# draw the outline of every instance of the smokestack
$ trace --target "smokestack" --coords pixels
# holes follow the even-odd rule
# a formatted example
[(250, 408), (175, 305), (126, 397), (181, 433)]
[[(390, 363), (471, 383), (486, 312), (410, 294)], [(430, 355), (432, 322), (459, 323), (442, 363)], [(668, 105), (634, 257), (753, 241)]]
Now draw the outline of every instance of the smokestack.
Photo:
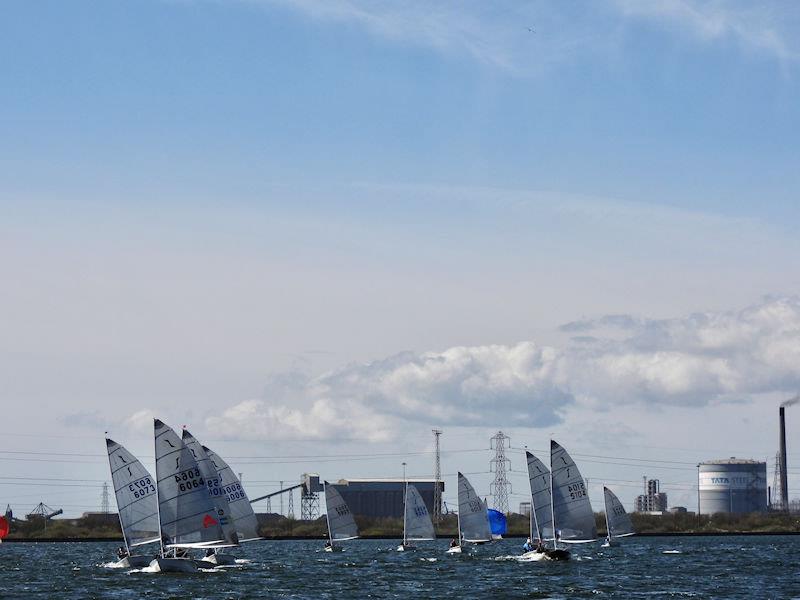
[(780, 499), (783, 510), (788, 510), (789, 506), (788, 482), (786, 438), (785, 425), (785, 406), (779, 407), (780, 433), (780, 437), (779, 441), (780, 447), (780, 485), (781, 497)]

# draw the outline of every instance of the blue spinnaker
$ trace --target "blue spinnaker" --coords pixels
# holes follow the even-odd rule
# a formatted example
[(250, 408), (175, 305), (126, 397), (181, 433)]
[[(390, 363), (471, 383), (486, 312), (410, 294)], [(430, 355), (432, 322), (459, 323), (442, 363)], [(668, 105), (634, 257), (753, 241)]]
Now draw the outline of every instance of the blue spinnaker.
[(504, 535), (507, 531), (507, 522), (506, 517), (502, 512), (492, 509), (487, 509), (488, 516), (490, 524), (491, 532), (494, 535)]

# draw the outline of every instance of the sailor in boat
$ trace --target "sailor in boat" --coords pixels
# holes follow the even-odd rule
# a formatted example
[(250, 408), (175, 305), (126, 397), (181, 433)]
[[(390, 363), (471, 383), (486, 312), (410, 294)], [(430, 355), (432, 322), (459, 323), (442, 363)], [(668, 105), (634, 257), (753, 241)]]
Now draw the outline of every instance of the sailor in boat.
[(532, 541), (530, 537), (529, 536), (523, 546), (523, 551), (526, 552), (530, 552), (534, 550), (534, 545), (533, 547)]
[(117, 549), (117, 555), (119, 560), (121, 560), (128, 557), (128, 553), (125, 547), (121, 546)]
[(450, 542), (450, 548), (454, 548), (459, 546), (459, 545), (456, 539), (454, 537)]
[(541, 539), (537, 539), (536, 547), (535, 550), (540, 553), (544, 553), (546, 551), (546, 547), (544, 543)]
[(213, 548), (210, 548), (206, 551), (205, 558), (209, 558), (213, 556), (214, 556), (215, 552)]

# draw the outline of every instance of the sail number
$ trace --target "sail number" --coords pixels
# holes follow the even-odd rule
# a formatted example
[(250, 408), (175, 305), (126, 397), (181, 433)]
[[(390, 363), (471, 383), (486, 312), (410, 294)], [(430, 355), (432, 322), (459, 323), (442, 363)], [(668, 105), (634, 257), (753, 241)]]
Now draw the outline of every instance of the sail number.
[(129, 486), (129, 490), (133, 492), (134, 498), (140, 498), (156, 491), (156, 489), (149, 477), (147, 477), (140, 480), (132, 482)]
[(568, 485), (568, 492), (572, 500), (576, 500), (582, 497), (588, 496), (583, 482), (578, 482), (574, 484)]
[(416, 506), (415, 505), (414, 510), (415, 515), (419, 517), (423, 517), (428, 514), (428, 512), (425, 506)]
[(336, 510), (337, 515), (342, 516), (346, 515), (350, 513), (349, 509), (347, 505), (340, 505), (335, 507), (335, 512)]
[(195, 467), (179, 473), (174, 476), (179, 489), (182, 492), (190, 491), (196, 488), (204, 486), (205, 482), (201, 475), (199, 468)]
[(209, 493), (212, 497), (216, 497), (225, 495), (228, 502), (231, 502), (235, 500), (246, 498), (245, 494), (240, 484), (237, 482), (230, 485), (220, 485), (219, 479), (215, 479), (211, 480), (207, 480), (208, 482)]
[(479, 512), (483, 511), (483, 506), (481, 502), (479, 500), (475, 499), (471, 499), (468, 504), (471, 512)]
[(621, 506), (615, 506), (613, 509), (614, 514), (618, 516), (624, 515), (625, 513), (625, 509)]

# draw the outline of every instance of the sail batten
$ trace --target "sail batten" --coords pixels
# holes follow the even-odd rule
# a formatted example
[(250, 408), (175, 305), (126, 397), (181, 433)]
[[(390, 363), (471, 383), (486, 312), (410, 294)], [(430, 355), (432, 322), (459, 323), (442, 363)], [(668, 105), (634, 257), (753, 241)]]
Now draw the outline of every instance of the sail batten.
[(604, 486), (604, 497), (606, 517), (609, 538), (620, 537), (626, 537), (635, 533), (630, 516), (628, 515), (618, 497), (608, 488)]
[(459, 523), (461, 539), (468, 542), (487, 542), (492, 540), (487, 510), (485, 504), (477, 495), (473, 487), (464, 475), (458, 472)]
[(553, 515), (553, 521), (556, 532), (555, 538), (559, 541), (567, 543), (584, 543), (596, 541), (597, 535), (595, 519), (593, 514), (586, 484), (577, 466), (566, 450), (552, 439), (551, 442), (552, 509)]
[(129, 548), (159, 541), (159, 529), (156, 481), (140, 462), (127, 449), (110, 439), (106, 439), (109, 463), (121, 527), (126, 544)]
[(435, 539), (435, 533), (433, 524), (428, 510), (421, 495), (415, 486), (408, 484), (406, 488), (404, 507), (405, 514), (404, 523), (404, 541), (410, 540), (414, 540), (418, 541)]

